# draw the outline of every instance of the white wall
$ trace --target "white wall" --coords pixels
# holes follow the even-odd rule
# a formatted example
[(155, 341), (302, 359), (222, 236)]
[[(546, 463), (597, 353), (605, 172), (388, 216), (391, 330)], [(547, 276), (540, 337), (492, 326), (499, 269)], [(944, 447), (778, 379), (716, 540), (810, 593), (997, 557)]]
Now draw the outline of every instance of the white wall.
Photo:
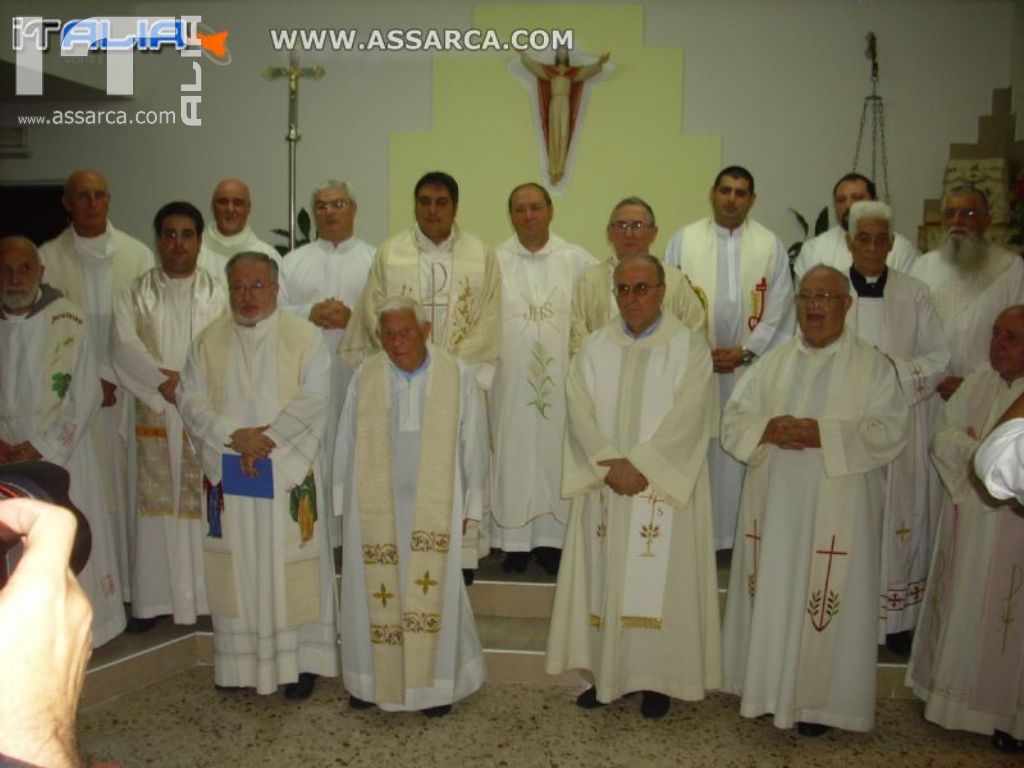
[[(913, 237), (925, 197), (936, 197), (950, 142), (975, 141), (977, 118), (989, 111), (992, 90), (1021, 80), (1024, 21), (1012, 2), (957, 2), (953, 0), (722, 0), (646, 1), (647, 45), (684, 48), (684, 106), (679, 128), (689, 133), (722, 135), (725, 163), (745, 164), (756, 175), (759, 198), (754, 213), (789, 242), (798, 236), (788, 206), (812, 216), (827, 202), (833, 181), (850, 167), (862, 100), (870, 89), (863, 37), (871, 29), (880, 37), (881, 91), (887, 102), (889, 176), (898, 229)], [(231, 66), (219, 67), (203, 60), (203, 127), (49, 127), (30, 129), (31, 158), (1, 163), (0, 181), (61, 180), (73, 168), (95, 166), (107, 172), (115, 195), (111, 216), (117, 225), (149, 241), (149, 220), (159, 205), (173, 198), (187, 198), (205, 207), (215, 180), (233, 174), (249, 180), (254, 195), (254, 226), (262, 236), (286, 221), (286, 107), (284, 82), (266, 82), (259, 73), (266, 64), (286, 62), (285, 54), (273, 52), (266, 29), (273, 26), (379, 27), (469, 27), (475, 3), (464, 0), (369, 3), (351, 2), (161, 2), (120, 4), (124, 16), (198, 12), (211, 27), (230, 30)], [(318, 83), (303, 82), (298, 177), (301, 204), (312, 184), (330, 175), (350, 179), (359, 191), (358, 232), (375, 243), (387, 236), (386, 184), (389, 132), (429, 130), (432, 124), (431, 55), (424, 52), (304, 55), (304, 62), (324, 64), (328, 75)], [(179, 84), (187, 77), (186, 63), (168, 50), (158, 56), (136, 57), (134, 99), (109, 103), (113, 108), (177, 109)], [(65, 18), (94, 12), (92, 4), (33, 2), (31, 12)], [(667, 232), (684, 223), (661, 211), (658, 220)], [(679, 183), (707, 188), (711, 179), (680, 179)], [(15, 13), (15, 3), (2, 0), (5, 20)], [(644, 151), (623, 138), (623, 153)], [(638, 89), (636, 99), (660, 98)], [(504, 205), (504, 192), (495, 195), (495, 205)]]

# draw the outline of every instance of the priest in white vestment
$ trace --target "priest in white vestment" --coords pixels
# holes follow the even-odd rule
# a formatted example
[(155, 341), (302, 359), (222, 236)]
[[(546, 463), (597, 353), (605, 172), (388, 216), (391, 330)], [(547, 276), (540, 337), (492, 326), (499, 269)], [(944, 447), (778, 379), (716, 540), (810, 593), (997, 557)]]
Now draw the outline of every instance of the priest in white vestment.
[(576, 705), (590, 710), (640, 689), (642, 716), (656, 720), (668, 712), (671, 698), (696, 701), (720, 684), (720, 641), (718, 603), (706, 460), (713, 389), (710, 351), (704, 337), (661, 308), (665, 295), (664, 268), (652, 255), (624, 257), (614, 274), (620, 318), (588, 337), (572, 362), (567, 385), (568, 414), (562, 494), (573, 499), (549, 631), (545, 670), (550, 674), (584, 669), (595, 683), (578, 697)]
[(135, 514), (134, 565), (132, 576), (132, 612), (137, 630), (145, 628), (147, 620), (169, 614), (177, 624), (194, 624), (199, 615), (209, 614), (203, 565), (202, 472), (197, 453), (186, 437), (177, 402), (177, 388), (190, 343), (206, 326), (223, 314), (227, 306), (226, 288), (197, 263), (205, 225), (200, 211), (187, 202), (171, 202), (159, 209), (154, 221), (160, 264), (134, 281), (115, 298), (112, 349), (113, 366), (123, 387), (135, 397), (136, 493), (132, 506)]
[[(872, 179), (854, 172), (845, 174), (833, 187), (833, 208), (836, 222), (833, 227), (803, 243), (799, 254), (793, 264), (794, 277), (798, 282), (808, 269), (819, 264), (833, 267), (844, 273), (848, 271), (852, 263), (852, 253), (846, 239), (849, 228), (849, 214), (851, 206), (858, 201), (877, 201), (876, 187)], [(917, 248), (906, 238), (898, 233), (892, 232), (892, 246), (886, 261), (887, 267), (907, 273), (919, 255)]]
[(226, 285), (225, 268), (229, 259), (238, 252), (263, 252), (281, 265), (281, 256), (273, 246), (258, 238), (248, 223), (252, 208), (249, 187), (241, 180), (229, 178), (221, 180), (216, 186), (212, 196), (211, 206), (216, 226), (206, 228), (198, 264), (219, 282)]
[[(658, 232), (653, 208), (640, 197), (629, 197), (622, 200), (613, 208), (606, 229), (606, 236), (613, 249), (613, 257), (587, 269), (577, 281), (573, 293), (570, 326), (570, 353), (575, 354), (588, 334), (603, 328), (620, 314), (614, 298), (612, 273), (619, 261), (627, 256), (649, 254)], [(707, 320), (704, 305), (685, 277), (676, 270), (666, 270), (664, 308), (679, 319), (684, 325), (701, 333), (706, 334)]]
[(152, 251), (139, 241), (114, 228), (107, 219), (111, 195), (106, 178), (97, 171), (83, 170), (72, 173), (66, 180), (62, 203), (72, 221), (63, 233), (40, 247), (39, 252), (47, 271), (47, 281), (85, 312), (103, 394), (102, 407), (90, 430), (100, 471), (92, 481), (102, 485), (113, 529), (123, 599), (130, 599), (132, 520), (129, 502), (128, 447), (125, 437), (130, 417), (130, 398), (117, 391), (119, 384), (111, 363), (110, 336), (114, 297), (133, 280), (155, 265)]
[[(477, 380), (485, 390), (490, 388), (500, 350), (502, 301), (500, 268), (493, 251), (474, 235), (459, 228), (455, 222), (459, 200), (459, 189), (456, 180), (447, 173), (433, 170), (421, 177), (414, 187), (415, 226), (391, 237), (379, 247), (370, 270), (365, 289), (354, 312), (341, 344), (340, 355), (352, 369), (356, 368), (365, 357), (381, 349), (376, 330), (378, 308), (389, 296), (407, 296), (420, 302), (431, 325), (430, 342), (474, 367)], [(467, 582), (472, 580), (472, 570), (489, 550), (488, 532), (489, 521), (478, 524), (472, 520), (463, 539), (463, 561)]]
[(509, 214), (516, 234), (496, 248), (502, 279), (502, 350), (489, 400), (494, 449), (494, 461), (491, 545), (507, 553), (503, 567), (510, 572), (524, 573), (532, 554), (551, 575), (557, 573), (570, 501), (561, 497), (562, 445), (565, 423), (565, 383), (569, 359), (570, 314), (574, 283), (596, 261), (583, 247), (569, 242), (549, 231), (554, 209), (548, 191), (538, 184), (530, 183), (517, 186), (509, 196)]
[(1014, 498), (1024, 505), (1024, 492), (1024, 394), (1008, 408), (990, 434), (982, 443), (975, 454), (974, 463), (975, 471), (991, 495), (995, 498), (1004, 500)]
[(853, 305), (846, 319), (847, 327), (863, 341), (885, 354), (895, 367), (900, 387), (910, 407), (906, 447), (888, 467), (883, 525), (879, 641), (904, 657), (910, 653), (910, 633), (915, 626), (925, 588), (933, 534), (937, 525), (942, 497), (929, 456), (929, 444), (933, 429), (927, 402), (948, 373), (949, 351), (926, 286), (910, 276), (888, 266), (893, 240), (891, 208), (883, 202), (856, 202), (849, 213), (849, 245), (853, 261), (848, 271), (854, 292)]
[(1004, 310), (996, 319), (989, 347), (990, 366), (970, 374), (946, 404), (932, 444), (932, 454), (948, 492), (937, 536), (928, 587), (906, 682), (925, 703), (924, 718), (943, 727), (991, 735), (995, 746), (1014, 753), (1024, 749), (1024, 550), (1024, 512), (1018, 502), (996, 500), (985, 491), (972, 471), (972, 458), (981, 440), (987, 436), (1010, 404), (1024, 393), (1024, 305)]
[[(322, 440), (325, 466), (330, 472), (338, 423), (352, 371), (337, 353), (355, 306), (364, 288), (374, 255), (374, 247), (353, 235), (357, 204), (350, 186), (344, 181), (329, 180), (312, 191), (311, 202), (317, 229), (317, 239), (288, 253), (281, 270), (281, 289), (280, 302), (283, 308), (311, 322), (320, 329), (326, 346), (331, 352), (332, 373), (330, 401)], [(330, 495), (325, 493), (324, 518), (328, 521), (332, 547), (341, 546), (340, 510), (333, 510)], [(324, 481), (326, 489), (333, 485), (329, 475)]]
[(943, 240), (939, 248), (922, 255), (913, 265), (910, 274), (929, 286), (932, 300), (943, 326), (951, 352), (950, 374), (938, 389), (941, 399), (948, 400), (964, 378), (973, 371), (987, 366), (987, 346), (995, 318), (1004, 309), (1024, 301), (1024, 265), (1019, 255), (987, 241), (984, 234), (991, 222), (986, 196), (974, 187), (962, 186), (951, 189), (943, 199), (942, 214)]
[(665, 257), (666, 264), (679, 268), (697, 290), (708, 310), (708, 339), (712, 350), (716, 386), (715, 411), (708, 457), (716, 550), (733, 547), (745, 468), (719, 444), (719, 417), (737, 382), (757, 357), (790, 339), (793, 333), (793, 291), (786, 252), (779, 238), (748, 215), (756, 199), (754, 180), (750, 172), (740, 166), (731, 166), (720, 171), (710, 191), (712, 215), (680, 229), (669, 242)]
[(0, 238), (0, 464), (41, 459), (63, 467), (70, 475), (70, 498), (90, 523), (92, 543), (91, 555), (78, 579), (93, 607), (92, 646), (99, 647), (121, 633), (126, 625), (112, 526), (102, 485), (97, 482), (98, 469), (89, 431), (100, 410), (101, 390), (85, 314), (49, 285), (41, 282), (44, 271), (34, 244), (23, 237)]
[(468, 365), (428, 342), (430, 327), (417, 301), (396, 296), (382, 303), (377, 325), (384, 351), (366, 359), (352, 379), (339, 428), (335, 457), (336, 503), (345, 509), (341, 631), (343, 679), (353, 708), (360, 709), (374, 704), (387, 711), (420, 710), (430, 717), (448, 714), (452, 704), (481, 688), (485, 675), (483, 656), (460, 567), (461, 539), (467, 520), (482, 520), (488, 468), (487, 427), (481, 392)]
[(723, 689), (741, 696), (740, 715), (753, 718), (770, 713), (777, 728), (797, 726), (801, 735), (818, 736), (831, 726), (854, 731), (869, 731), (874, 725), (880, 556), (886, 468), (905, 445), (908, 408), (891, 361), (843, 327), (851, 302), (848, 279), (831, 267), (815, 267), (805, 274), (796, 298), (800, 335), (760, 359), (737, 385), (722, 417), (722, 445), (747, 466), (736, 546), (733, 552), (723, 631)]
[(276, 263), (264, 254), (239, 254), (232, 258), (227, 270), (231, 316), (226, 314), (206, 328), (190, 347), (178, 397), (183, 420), (200, 451), (205, 479), (205, 573), (214, 630), (214, 678), (220, 688), (253, 687), (261, 694), (269, 694), (285, 683), (285, 698), (300, 700), (311, 696), (317, 675), (337, 676), (333, 559), (320, 511), (323, 494), (320, 443), (329, 396), (331, 357), (314, 325), (277, 308), (278, 277)]

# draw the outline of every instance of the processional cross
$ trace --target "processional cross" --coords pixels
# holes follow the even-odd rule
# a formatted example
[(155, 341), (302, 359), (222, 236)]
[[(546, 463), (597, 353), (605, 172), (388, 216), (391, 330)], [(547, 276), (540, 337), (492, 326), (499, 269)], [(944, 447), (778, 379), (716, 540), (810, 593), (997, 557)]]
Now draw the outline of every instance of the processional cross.
[(300, 78), (321, 79), (326, 73), (322, 66), (300, 67), (298, 53), (294, 49), (290, 51), (288, 67), (267, 66), (262, 73), (264, 78), (270, 80), (286, 77), (288, 81), (289, 104), (288, 115), (289, 126), (286, 138), (288, 145), (289, 184), (288, 188), (289, 204), (288, 226), (289, 236), (289, 252), (295, 248), (296, 205), (296, 156), (297, 144), (301, 137), (298, 131), (298, 102)]

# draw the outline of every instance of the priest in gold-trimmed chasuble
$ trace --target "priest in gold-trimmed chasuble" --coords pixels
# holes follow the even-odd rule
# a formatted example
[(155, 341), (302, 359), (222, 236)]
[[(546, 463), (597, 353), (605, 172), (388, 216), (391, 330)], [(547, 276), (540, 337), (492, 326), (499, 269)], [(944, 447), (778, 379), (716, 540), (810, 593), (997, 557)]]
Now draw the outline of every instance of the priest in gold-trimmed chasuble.
[(394, 297), (383, 304), (380, 316), (381, 338), (386, 351), (367, 358), (352, 379), (339, 426), (334, 455), (335, 506), (343, 509), (345, 556), (343, 560), (341, 634), (343, 683), (358, 706), (374, 704), (385, 710), (426, 710), (428, 714), (443, 714), (448, 706), (476, 691), (484, 682), (484, 661), (459, 563), (464, 525), (482, 517), (488, 468), (487, 430), (481, 392), (468, 365), (426, 341), (430, 325), (415, 300)]
[[(665, 294), (660, 263), (651, 256), (625, 256), (614, 274), (621, 317), (588, 337), (572, 361), (567, 384), (567, 426), (564, 457), (563, 492), (572, 502), (547, 645), (546, 670), (551, 675), (574, 669), (587, 671), (595, 681), (590, 703), (576, 702), (587, 709), (639, 690), (644, 692), (645, 716), (660, 716), (668, 709), (667, 697), (696, 701), (719, 685), (720, 665), (719, 621), (706, 456), (709, 435), (712, 382), (711, 356), (705, 339), (660, 306)], [(664, 699), (664, 708), (656, 715), (646, 713), (647, 697), (652, 692)]]
[(832, 268), (818, 266), (804, 276), (797, 299), (800, 334), (753, 365), (736, 386), (722, 417), (722, 446), (747, 465), (723, 627), (723, 689), (742, 696), (739, 714), (750, 718), (772, 713), (776, 727), (831, 726), (854, 731), (871, 730), (874, 722), (881, 534), (887, 465), (905, 445), (908, 408), (891, 361), (843, 327), (851, 302), (848, 279)]
[(227, 275), (231, 312), (209, 325), (191, 345), (182, 378), (179, 401), (183, 419), (200, 452), (204, 477), (205, 572), (214, 632), (214, 678), (217, 685), (253, 687), (261, 694), (274, 693), (279, 685), (300, 683), (299, 674), (337, 676), (333, 562), (319, 504), (323, 492), (320, 445), (329, 394), (331, 357), (315, 325), (276, 308), (276, 264), (264, 254), (240, 254)]
[(223, 314), (227, 306), (226, 285), (197, 264), (204, 231), (202, 215), (192, 204), (174, 201), (162, 207), (156, 217), (156, 243), (161, 263), (138, 278), (115, 298), (111, 343), (113, 367), (124, 389), (134, 396), (135, 492), (131, 507), (135, 516), (132, 585), (132, 614), (143, 619), (170, 614), (176, 623), (193, 624), (199, 615), (209, 614), (203, 565), (202, 472), (197, 453), (186, 437), (176, 398), (176, 389), (191, 341), (211, 322)]

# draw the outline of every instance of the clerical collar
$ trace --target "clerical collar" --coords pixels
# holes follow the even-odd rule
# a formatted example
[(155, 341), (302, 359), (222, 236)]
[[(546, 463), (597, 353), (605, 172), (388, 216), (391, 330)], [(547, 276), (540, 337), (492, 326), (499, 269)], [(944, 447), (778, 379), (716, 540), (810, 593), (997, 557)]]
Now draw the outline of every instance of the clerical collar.
[(235, 246), (247, 242), (253, 234), (251, 229), (247, 223), (239, 232), (231, 235), (224, 234), (215, 226), (204, 233), (204, 239), (208, 238), (220, 245), (227, 247)]
[(878, 277), (867, 277), (860, 274), (852, 264), (849, 271), (851, 283), (856, 292), (858, 297), (869, 298), (882, 298), (884, 295), (884, 289), (887, 282), (888, 270), (886, 266)]
[(552, 236), (549, 234), (548, 238), (544, 244), (544, 245), (535, 251), (531, 251), (517, 236), (516, 241), (517, 247), (521, 254), (526, 256), (535, 258), (545, 256), (549, 254), (552, 244)]
[(457, 234), (457, 229), (454, 223), (451, 232), (447, 239), (438, 244), (435, 243), (424, 234), (417, 223), (414, 228), (414, 232), (418, 247), (421, 252), (439, 251), (446, 252), (451, 252), (454, 247), (454, 240)]
[(741, 236), (745, 221), (738, 226), (731, 230), (727, 227), (720, 225), (712, 218), (712, 223), (717, 233), (727, 238), (728, 239), (737, 238)]
[(320, 248), (327, 252), (336, 254), (345, 252), (351, 248), (355, 242), (355, 238), (353, 234), (350, 237), (335, 244), (328, 240), (320, 238), (316, 241)]
[(647, 328), (638, 335), (634, 335), (624, 320), (622, 324), (624, 332), (629, 339), (633, 340), (640, 340), (648, 337), (653, 334), (660, 324), (662, 317), (660, 314), (657, 319)]

